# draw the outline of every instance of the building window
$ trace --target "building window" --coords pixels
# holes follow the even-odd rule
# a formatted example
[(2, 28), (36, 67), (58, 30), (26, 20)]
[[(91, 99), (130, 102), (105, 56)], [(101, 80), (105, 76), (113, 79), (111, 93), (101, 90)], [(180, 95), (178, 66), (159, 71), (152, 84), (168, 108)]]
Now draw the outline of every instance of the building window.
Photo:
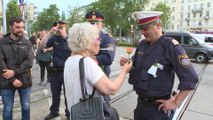
[(202, 21), (200, 20), (198, 24), (200, 27), (202, 25)]
[(190, 13), (187, 13), (187, 18), (190, 18)]
[(181, 11), (184, 11), (184, 6), (181, 6)]
[(172, 0), (172, 3), (176, 3), (176, 0)]
[(196, 18), (196, 14), (193, 14), (193, 17)]
[(188, 10), (190, 10), (191, 9), (189, 4), (188, 6)]
[(187, 22), (187, 26), (189, 26), (189, 22)]
[(203, 16), (201, 12), (200, 15), (201, 18)]
[(194, 9), (198, 8), (197, 7), (196, 3), (195, 5), (194, 3)]
[(181, 3), (184, 4), (184, 0), (182, 0)]
[(210, 15), (210, 11), (207, 11), (206, 14), (206, 16), (209, 16)]
[(172, 20), (174, 21), (175, 20), (175, 16), (172, 16)]
[(211, 5), (211, 3), (209, 1), (207, 4), (207, 7), (210, 7)]
[(180, 17), (181, 17), (182, 20), (183, 18), (183, 14), (182, 13)]
[(175, 7), (172, 7), (172, 11), (175, 12)]
[(201, 2), (200, 7), (203, 8), (203, 3), (202, 4)]

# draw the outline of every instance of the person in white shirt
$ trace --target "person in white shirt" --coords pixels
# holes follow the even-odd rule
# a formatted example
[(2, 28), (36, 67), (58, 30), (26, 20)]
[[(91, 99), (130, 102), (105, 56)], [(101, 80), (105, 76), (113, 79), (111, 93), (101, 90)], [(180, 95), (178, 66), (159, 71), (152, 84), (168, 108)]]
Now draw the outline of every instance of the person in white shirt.
[(132, 66), (132, 62), (126, 63), (123, 67), (120, 73), (116, 79), (114, 80), (110, 80), (105, 74), (94, 59), (91, 57), (97, 54), (98, 54), (100, 47), (99, 49), (100, 41), (99, 36), (99, 32), (97, 28), (89, 23), (90, 22), (86, 22), (84, 23), (77, 23), (72, 26), (69, 30), (68, 36), (69, 46), (72, 52), (72, 55), (67, 59), (65, 63), (64, 74), (64, 79), (65, 89), (67, 100), (69, 111), (71, 114), (71, 108), (74, 104), (78, 103), (80, 98), (82, 98), (80, 81), (79, 70), (79, 60), (83, 57), (85, 57), (84, 62), (84, 68), (85, 74), (84, 72), (86, 88), (89, 95), (90, 94), (91, 94), (94, 86), (96, 89), (96, 95), (106, 94), (107, 95), (114, 95), (118, 91), (122, 84), (124, 80), (125, 76), (130, 70)]

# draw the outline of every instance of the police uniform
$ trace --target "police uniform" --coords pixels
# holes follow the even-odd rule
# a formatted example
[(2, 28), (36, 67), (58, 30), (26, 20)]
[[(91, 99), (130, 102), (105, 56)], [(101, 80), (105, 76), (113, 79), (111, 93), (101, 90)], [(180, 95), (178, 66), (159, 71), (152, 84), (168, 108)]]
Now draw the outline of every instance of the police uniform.
[[(171, 94), (174, 83), (175, 73), (176, 73), (179, 79), (179, 83), (178, 88), (180, 90), (193, 90), (197, 83), (198, 77), (185, 51), (182, 47), (177, 41), (172, 38), (167, 37), (163, 35), (153, 44), (151, 46), (150, 43), (145, 40), (141, 41), (138, 46), (136, 50), (135, 54), (133, 58), (133, 68), (130, 73), (129, 83), (133, 85), (133, 88), (136, 92), (138, 96), (138, 103), (136, 108), (134, 112), (134, 120), (142, 120), (140, 119), (149, 120), (170, 120), (167, 114), (162, 111), (157, 111), (159, 103), (154, 102), (159, 99), (170, 99)], [(158, 20), (161, 13), (157, 12), (145, 12), (136, 12), (132, 14), (134, 18), (137, 18), (137, 24), (140, 30), (143, 26)]]
[[(100, 35), (101, 40), (100, 43), (100, 50), (97, 56), (96, 57), (96, 58), (98, 62), (100, 67), (102, 67), (103, 70), (108, 77), (111, 72), (110, 65), (113, 63), (114, 59), (116, 46), (114, 40), (109, 34), (105, 33), (104, 34), (101, 30)], [(95, 24), (97, 22), (102, 22), (104, 19), (104, 15), (99, 12), (95, 11), (92, 11), (88, 12), (85, 16), (85, 17), (91, 24)]]
[[(52, 96), (52, 103), (50, 109), (50, 114), (45, 117), (45, 120), (48, 120), (55, 117), (59, 115), (60, 97), (62, 86), (64, 87), (64, 79), (63, 75), (64, 65), (67, 58), (71, 55), (71, 51), (68, 46), (68, 43), (67, 38), (62, 38), (62, 37), (57, 35), (53, 35), (47, 42), (46, 47), (53, 47), (53, 62), (54, 74), (51, 74), (50, 80)], [(70, 115), (70, 114), (67, 107), (66, 96), (65, 98), (65, 104), (66, 106), (65, 113), (68, 118)], [(65, 24), (64, 22), (62, 23), (62, 21), (57, 22), (60, 24)], [(64, 94), (65, 96), (65, 93)]]

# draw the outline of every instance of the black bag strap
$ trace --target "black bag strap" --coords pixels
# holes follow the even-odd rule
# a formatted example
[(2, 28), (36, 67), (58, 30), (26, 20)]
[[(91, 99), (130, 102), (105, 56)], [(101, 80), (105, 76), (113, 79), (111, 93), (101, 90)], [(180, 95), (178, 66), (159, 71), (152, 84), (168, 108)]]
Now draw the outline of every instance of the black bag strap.
[(84, 69), (84, 61), (83, 63), (84, 58), (84, 57), (80, 59), (79, 63), (79, 67), (80, 79), (81, 87), (82, 95), (82, 99), (80, 99), (80, 101), (84, 101), (94, 96), (95, 92), (95, 87), (94, 87), (91, 95), (88, 94), (86, 88), (85, 82)]

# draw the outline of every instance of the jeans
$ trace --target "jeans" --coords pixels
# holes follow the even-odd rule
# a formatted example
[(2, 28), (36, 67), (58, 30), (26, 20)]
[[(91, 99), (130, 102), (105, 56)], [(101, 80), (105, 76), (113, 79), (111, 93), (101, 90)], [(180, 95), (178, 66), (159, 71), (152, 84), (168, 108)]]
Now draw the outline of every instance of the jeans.
[(30, 101), (31, 87), (28, 88), (18, 89), (1, 89), (2, 94), (3, 110), (3, 120), (13, 120), (13, 107), (14, 101), (15, 91), (18, 90), (19, 96), (20, 96), (21, 110), (22, 119), (20, 120), (30, 120)]

